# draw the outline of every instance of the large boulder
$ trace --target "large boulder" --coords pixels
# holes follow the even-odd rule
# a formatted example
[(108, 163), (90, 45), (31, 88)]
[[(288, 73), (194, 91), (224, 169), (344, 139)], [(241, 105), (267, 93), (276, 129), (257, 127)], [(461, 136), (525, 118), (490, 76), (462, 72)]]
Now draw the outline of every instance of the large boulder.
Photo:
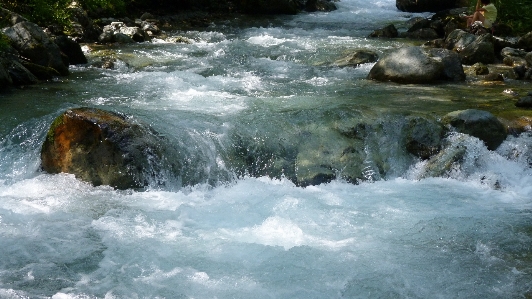
[(455, 0), (441, 0), (437, 1), (431, 0), (396, 0), (396, 6), (399, 10), (407, 12), (436, 12), (441, 11), (446, 9), (457, 8), (460, 1)]
[(465, 81), (466, 77), (461, 61), (461, 57), (457, 53), (447, 50), (439, 48), (429, 50), (429, 56), (440, 59), (444, 65), (442, 77), (443, 79), (451, 81)]
[[(390, 81), (400, 83), (412, 83), (417, 84), (430, 83), (439, 80), (460, 80), (460, 74), (456, 74), (450, 69), (461, 69), (461, 63), (452, 57), (452, 55), (443, 49), (436, 52), (432, 52), (421, 47), (406, 47), (395, 50), (379, 60), (370, 71), (368, 78), (379, 81)], [(462, 68), (461, 73), (464, 73)]]
[(462, 63), (468, 65), (472, 65), (478, 62), (489, 64), (493, 63), (496, 57), (495, 55), (494, 42), (491, 34), (484, 34), (479, 36), (471, 34), (458, 28), (449, 34), (445, 41), (445, 48), (455, 51), (462, 57)]
[(10, 76), (9, 75), (8, 68), (6, 67), (7, 61), (0, 57), (0, 89), (3, 89), (11, 85), (12, 85), (13, 82)]
[(0, 20), (3, 22), (7, 21), (11, 26), (21, 22), (28, 21), (27, 19), (18, 14), (12, 12), (6, 9), (0, 7)]
[(42, 28), (31, 22), (20, 22), (2, 31), (10, 40), (13, 47), (19, 52), (21, 56), (28, 58), (31, 62), (46, 67), (54, 68), (59, 74), (64, 76), (69, 74), (68, 67), (68, 59), (64, 56), (62, 54), (59, 47), (51, 40), (48, 37), (42, 29)]
[(96, 185), (109, 185), (118, 189), (139, 188), (145, 187), (155, 180), (162, 171), (163, 150), (161, 140), (154, 132), (120, 114), (92, 108), (80, 108), (68, 110), (54, 120), (49, 130), (41, 152), (42, 166), (43, 170), (49, 173), (72, 173), (78, 178)]
[(467, 134), (478, 138), (484, 142), (489, 150), (494, 150), (507, 138), (507, 130), (503, 124), (492, 114), (486, 111), (472, 109), (456, 111), (446, 114), (442, 119), (442, 124), (449, 125), (457, 131), (461, 133)]
[(54, 42), (58, 45), (61, 51), (68, 57), (69, 63), (71, 65), (85, 64), (88, 63), (87, 59), (84, 54), (82, 50), (80, 45), (75, 41), (67, 36), (63, 35), (60, 35), (54, 38)]

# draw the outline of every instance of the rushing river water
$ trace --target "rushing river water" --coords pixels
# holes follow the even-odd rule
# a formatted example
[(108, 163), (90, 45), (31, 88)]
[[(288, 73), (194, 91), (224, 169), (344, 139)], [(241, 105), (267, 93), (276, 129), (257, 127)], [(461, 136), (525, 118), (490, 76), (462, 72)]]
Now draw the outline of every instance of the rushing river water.
[[(364, 37), (391, 21), (399, 24), (412, 15), (396, 11), (394, 0), (341, 0), (338, 11), (249, 21), (237, 20), (217, 23), (204, 30), (168, 33), (193, 40), (192, 44), (178, 44), (159, 41), (110, 49), (119, 60), (114, 71), (75, 66), (70, 77), (58, 81), (0, 94), (0, 298), (459, 298), (529, 298), (532, 294), (532, 134), (510, 137), (495, 151), (489, 151), (479, 140), (457, 134), (449, 136), (448, 144), (459, 143), (468, 149), (462, 161), (446, 176), (420, 179), (424, 164), (397, 146), (405, 116), (418, 115), (438, 117), (450, 111), (474, 107), (485, 108), (501, 116), (513, 103), (502, 90), (524, 91), (531, 86), (509, 80), (503, 84), (483, 86), (474, 82), (420, 86), (376, 83), (365, 79), (372, 65), (341, 69), (331, 64), (352, 48), (370, 48), (380, 53), (406, 43), (400, 40), (371, 40)], [(89, 106), (125, 113), (155, 129), (169, 140), (186, 161), (182, 179), (169, 180), (167, 184), (140, 191), (117, 191), (105, 186), (94, 187), (67, 174), (51, 175), (40, 172), (40, 148), (52, 119), (67, 108)], [(357, 185), (340, 179), (314, 186), (298, 187), (282, 170), (276, 175), (267, 175), (271, 161), (252, 161), (246, 170), (238, 172), (226, 163), (236, 144), (242, 154), (274, 148), (280, 144), (312, 150), (325, 147), (336, 149), (323, 125), (346, 118), (371, 119), (381, 128), (361, 142), (364, 150), (364, 180)], [(99, 60), (97, 48), (89, 54), (90, 60)], [(237, 143), (245, 139), (256, 143)]]

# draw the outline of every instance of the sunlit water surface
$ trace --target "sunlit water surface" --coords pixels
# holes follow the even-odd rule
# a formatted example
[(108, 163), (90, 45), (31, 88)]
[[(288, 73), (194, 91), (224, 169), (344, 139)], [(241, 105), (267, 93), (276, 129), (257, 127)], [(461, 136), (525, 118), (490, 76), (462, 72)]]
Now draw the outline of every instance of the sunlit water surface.
[[(507, 85), (441, 84), (430, 86), (403, 86), (366, 81), (371, 64), (353, 68), (337, 68), (331, 64), (353, 48), (369, 48), (381, 53), (407, 43), (400, 40), (367, 40), (369, 32), (390, 22), (400, 24), (413, 15), (396, 11), (394, 0), (343, 0), (335, 12), (282, 17), (242, 24), (239, 20), (216, 23), (202, 31), (170, 32), (193, 40), (192, 44), (176, 44), (163, 41), (112, 48), (118, 60), (115, 70), (103, 70), (85, 66), (72, 68), (72, 74), (66, 79), (0, 95), (0, 298), (444, 298), (524, 298), (532, 293), (532, 134), (509, 137), (497, 151), (488, 151), (479, 140), (451, 134), (448, 141), (461, 140), (468, 152), (458, 168), (444, 178), (419, 179), (425, 163), (401, 154), (390, 155), (391, 172), (385, 177), (357, 185), (339, 180), (303, 189), (285, 178), (253, 177), (234, 173), (223, 164), (229, 132), (239, 131), (265, 139), (299, 123), (310, 124), (316, 116), (347, 111), (393, 124), (405, 114), (437, 115), (473, 106), (496, 110), (513, 104), (502, 92)], [(88, 106), (126, 113), (167, 136), (176, 146), (191, 149), (186, 155), (198, 176), (197, 183), (153, 188), (144, 191), (117, 191), (105, 186), (94, 187), (67, 174), (51, 175), (40, 172), (39, 150), (52, 119), (67, 108)], [(518, 82), (506, 82), (518, 93), (530, 87)], [(97, 48), (88, 54), (91, 60), (99, 60)], [(394, 144), (393, 136), (381, 141), (386, 145)]]

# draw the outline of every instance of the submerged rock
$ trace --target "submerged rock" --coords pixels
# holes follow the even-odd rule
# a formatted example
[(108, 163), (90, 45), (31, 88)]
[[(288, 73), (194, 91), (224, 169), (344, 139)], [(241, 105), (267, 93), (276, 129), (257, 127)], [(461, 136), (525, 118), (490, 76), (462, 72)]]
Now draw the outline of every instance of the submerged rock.
[(109, 185), (118, 189), (141, 188), (146, 186), (158, 177), (162, 167), (163, 151), (160, 138), (152, 131), (134, 122), (121, 114), (90, 108), (79, 108), (68, 110), (55, 119), (49, 130), (41, 151), (42, 167), (44, 171), (51, 173), (71, 173), (80, 179), (91, 183), (96, 186), (101, 185)]
[(489, 150), (494, 150), (507, 138), (507, 130), (503, 124), (492, 114), (486, 111), (471, 109), (466, 110), (455, 111), (445, 115), (442, 119), (443, 124), (452, 126), (456, 131), (476, 137), (483, 141)]
[(378, 56), (376, 52), (371, 50), (363, 49), (353, 50), (355, 51), (344, 58), (338, 60), (334, 62), (334, 66), (345, 67), (351, 66), (354, 67), (358, 66), (361, 64), (370, 63), (374, 62), (378, 60)]

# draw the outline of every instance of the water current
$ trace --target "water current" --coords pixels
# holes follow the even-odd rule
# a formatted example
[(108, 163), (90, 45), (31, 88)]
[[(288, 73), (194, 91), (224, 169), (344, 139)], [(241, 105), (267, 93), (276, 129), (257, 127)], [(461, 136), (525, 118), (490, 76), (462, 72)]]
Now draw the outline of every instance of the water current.
[[(501, 116), (513, 103), (503, 92), (506, 88), (521, 93), (531, 86), (514, 80), (485, 86), (475, 82), (415, 86), (373, 82), (365, 79), (373, 64), (343, 69), (332, 64), (350, 49), (367, 48), (379, 53), (417, 41), (367, 39), (368, 33), (391, 22), (399, 26), (414, 15), (396, 11), (394, 0), (341, 0), (338, 11), (249, 20), (242, 18), (215, 23), (201, 30), (167, 32), (171, 36), (182, 36), (192, 41), (189, 45), (161, 40), (107, 49), (117, 58), (116, 69), (107, 70), (86, 66), (71, 67), (71, 75), (56, 81), (0, 94), (0, 298), (493, 298), (530, 298), (532, 292), (532, 134), (511, 135), (496, 151), (489, 151), (478, 139), (458, 134), (449, 135), (447, 143), (464, 145), (467, 150), (461, 162), (443, 177), (421, 177), (424, 164), (397, 146), (405, 118), (418, 114), (436, 118), (450, 111), (468, 108), (482, 108)], [(51, 121), (64, 110), (84, 105), (124, 113), (164, 135), (186, 162), (182, 177), (141, 191), (120, 191), (104, 186), (94, 187), (68, 174), (50, 175), (40, 171), (40, 149)], [(324, 125), (354, 117), (379, 123), (379, 131), (362, 141), (366, 179), (357, 184), (343, 180), (341, 176), (331, 182), (302, 188), (289, 179), (290, 170), (269, 176), (269, 161), (252, 161), (246, 171), (236, 172), (227, 162), (237, 143), (243, 154), (293, 143), (311, 151), (322, 147), (336, 149)], [(96, 62), (102, 50), (93, 46), (87, 57)]]

